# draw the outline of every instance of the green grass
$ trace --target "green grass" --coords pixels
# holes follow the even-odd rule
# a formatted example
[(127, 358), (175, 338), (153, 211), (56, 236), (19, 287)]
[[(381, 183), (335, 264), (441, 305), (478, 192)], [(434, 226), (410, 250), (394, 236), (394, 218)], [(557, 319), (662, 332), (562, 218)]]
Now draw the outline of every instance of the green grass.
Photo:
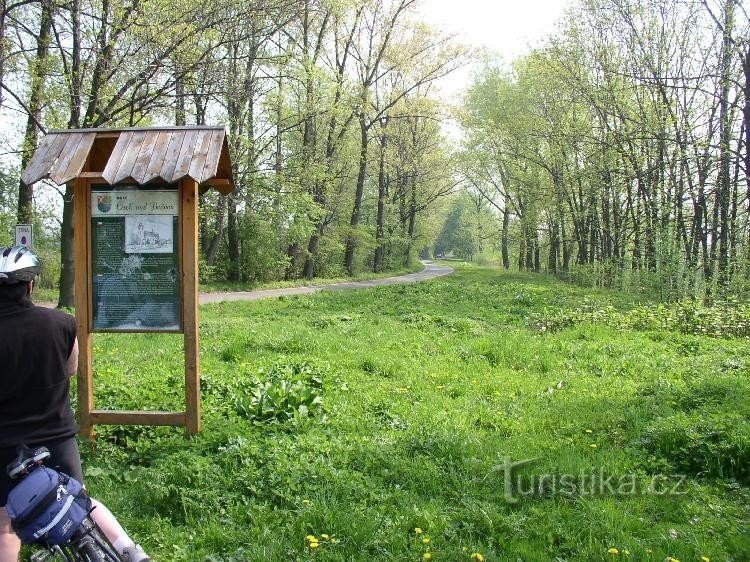
[[(428, 549), (437, 561), (467, 560), (476, 551), (489, 560), (664, 560), (669, 556), (682, 560), (750, 560), (750, 400), (750, 341), (741, 337), (707, 337), (673, 329), (624, 327), (613, 320), (651, 307), (623, 293), (581, 289), (543, 276), (507, 273), (494, 269), (458, 266), (456, 274), (424, 283), (251, 302), (223, 303), (201, 307), (203, 432), (187, 440), (177, 428), (99, 427), (96, 447), (83, 446), (88, 488), (114, 511), (156, 560), (324, 560), (420, 560)], [(95, 336), (96, 407), (179, 410), (182, 406), (181, 337), (162, 335)], [(246, 406), (263, 381), (272, 381), (277, 390), (292, 381), (298, 390), (322, 397), (324, 414), (310, 408), (309, 415), (283, 416), (299, 402), (291, 390), (279, 416), (253, 417)], [(533, 458), (537, 460), (514, 471), (509, 501), (499, 464)], [(562, 485), (564, 476), (582, 478), (587, 486)], [(542, 331), (538, 320), (548, 317), (555, 330)], [(318, 548), (310, 549), (308, 535), (318, 538)]]

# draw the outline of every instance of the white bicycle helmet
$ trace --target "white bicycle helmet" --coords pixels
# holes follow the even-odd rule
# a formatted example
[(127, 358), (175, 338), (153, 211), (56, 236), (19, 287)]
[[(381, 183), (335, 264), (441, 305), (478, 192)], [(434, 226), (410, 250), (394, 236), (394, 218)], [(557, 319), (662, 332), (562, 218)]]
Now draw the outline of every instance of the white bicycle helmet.
[(23, 246), (4, 247), (0, 253), (0, 284), (13, 284), (32, 281), (41, 271), (41, 264), (39, 259), (35, 253), (29, 249)]

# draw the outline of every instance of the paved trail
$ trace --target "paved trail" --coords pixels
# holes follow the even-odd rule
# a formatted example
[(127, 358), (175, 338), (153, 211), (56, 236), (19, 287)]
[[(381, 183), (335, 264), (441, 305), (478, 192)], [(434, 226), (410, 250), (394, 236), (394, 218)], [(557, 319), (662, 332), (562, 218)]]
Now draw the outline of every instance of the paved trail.
[[(274, 289), (234, 292), (199, 293), (199, 300), (200, 304), (213, 303), (225, 301), (256, 300), (281, 296), (310, 294), (321, 291), (331, 291), (351, 289), (361, 289), (387, 285), (414, 283), (453, 273), (453, 268), (434, 264), (430, 261), (424, 260), (425, 268), (420, 272), (399, 276), (362, 281), (344, 282), (326, 285), (316, 285)], [(40, 302), (36, 304), (50, 308), (56, 307), (56, 302)]]
[(254, 300), (289, 295), (296, 295), (309, 294), (321, 291), (328, 291), (369, 288), (378, 286), (413, 283), (418, 282), (453, 273), (452, 268), (435, 264), (426, 260), (422, 262), (426, 268), (420, 272), (400, 276), (361, 281), (345, 282), (327, 285), (319, 285), (239, 292), (215, 293), (200, 293), (199, 298), (200, 303), (214, 303), (223, 301)]

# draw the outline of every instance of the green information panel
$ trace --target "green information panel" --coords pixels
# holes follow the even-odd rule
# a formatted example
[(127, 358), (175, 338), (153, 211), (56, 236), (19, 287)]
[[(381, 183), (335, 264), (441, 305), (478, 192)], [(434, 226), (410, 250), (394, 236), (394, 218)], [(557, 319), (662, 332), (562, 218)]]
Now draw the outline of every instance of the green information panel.
[(93, 329), (99, 331), (181, 331), (179, 256), (179, 194), (175, 186), (162, 186), (151, 188), (127, 185), (93, 186), (91, 194), (92, 223)]

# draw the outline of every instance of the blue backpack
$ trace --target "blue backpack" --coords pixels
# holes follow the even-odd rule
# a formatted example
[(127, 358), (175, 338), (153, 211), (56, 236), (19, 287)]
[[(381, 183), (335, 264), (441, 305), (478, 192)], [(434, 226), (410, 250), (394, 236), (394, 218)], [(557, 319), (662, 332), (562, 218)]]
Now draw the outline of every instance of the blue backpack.
[(6, 507), (14, 531), (24, 544), (39, 543), (50, 545), (58, 545), (68, 541), (91, 511), (91, 500), (79, 482), (67, 475), (46, 467), (42, 466), (35, 469), (10, 491)]

